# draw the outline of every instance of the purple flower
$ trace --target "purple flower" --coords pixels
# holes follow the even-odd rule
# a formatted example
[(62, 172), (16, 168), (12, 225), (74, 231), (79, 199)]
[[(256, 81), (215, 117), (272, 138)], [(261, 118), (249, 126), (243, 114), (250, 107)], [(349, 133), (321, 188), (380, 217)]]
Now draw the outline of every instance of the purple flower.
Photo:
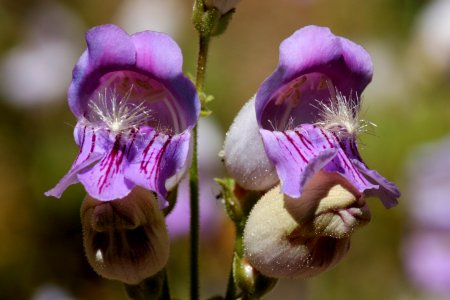
[(403, 242), (403, 257), (405, 270), (412, 281), (425, 292), (442, 296), (442, 299), (447, 299), (450, 295), (450, 222), (449, 218), (450, 212), (450, 159), (449, 155), (450, 147), (450, 136), (441, 140), (424, 145), (412, 152), (407, 165), (407, 173), (409, 224), (409, 230)]
[(409, 212), (413, 221), (415, 226), (432, 230), (441, 230), (450, 232), (450, 200), (449, 196), (450, 192), (450, 135), (445, 138), (435, 142), (423, 145), (419, 148), (414, 150), (410, 156), (407, 167), (408, 194)]
[[(231, 174), (246, 188), (257, 189), (265, 189), (276, 184), (280, 180), (283, 193), (294, 198), (300, 197), (305, 183), (321, 169), (340, 174), (360, 192), (379, 197), (386, 207), (395, 206), (400, 193), (397, 188), (374, 170), (370, 170), (361, 159), (357, 146), (357, 135), (370, 124), (359, 119), (360, 96), (372, 77), (372, 62), (368, 53), (360, 46), (344, 38), (333, 35), (328, 28), (309, 26), (299, 30), (280, 44), (279, 66), (263, 83), (256, 94), (253, 115), (238, 117), (230, 130), (225, 146), (226, 165)], [(235, 133), (242, 132), (242, 122), (252, 123), (248, 127), (258, 128), (261, 138), (253, 136), (250, 144), (240, 146), (250, 154), (243, 158), (235, 158), (234, 151), (238, 146), (229, 143), (236, 140)], [(252, 174), (251, 184), (239, 179), (238, 173)], [(266, 153), (260, 154), (260, 149), (264, 149)], [(254, 131), (246, 135), (257, 135)], [(264, 182), (260, 187), (257, 182)], [(256, 119), (256, 125), (252, 119)]]
[(403, 249), (405, 265), (406, 270), (410, 278), (415, 283), (424, 290), (437, 295), (442, 295), (446, 300), (450, 293), (450, 237), (449, 232), (443, 232), (428, 230), (423, 230), (414, 232), (408, 235), (403, 242)]
[(190, 131), (198, 119), (200, 106), (195, 88), (182, 72), (182, 54), (177, 44), (168, 36), (162, 33), (144, 31), (130, 36), (120, 28), (114, 25), (103, 25), (90, 29), (86, 35), (88, 48), (82, 55), (74, 68), (72, 81), (68, 93), (69, 106), (78, 120), (74, 133), (76, 143), (80, 146), (80, 151), (71, 168), (58, 184), (45, 194), (59, 197), (69, 185), (81, 182), (90, 196), (98, 200), (107, 201), (125, 197), (136, 185), (157, 192), (162, 205), (168, 191), (175, 186), (189, 165)]
[[(201, 118), (198, 123), (198, 145), (199, 191), (200, 227), (201, 237), (206, 239), (217, 236), (225, 215), (222, 204), (216, 198), (220, 191), (220, 187), (214, 180), (214, 178), (222, 176), (220, 169), (221, 165), (217, 158), (217, 154), (220, 150), (221, 145), (223, 141), (223, 132), (211, 118)], [(172, 211), (165, 218), (169, 235), (173, 240), (185, 237), (189, 235), (190, 209), (190, 195), (189, 178), (186, 176), (178, 185), (177, 199), (176, 204)]]

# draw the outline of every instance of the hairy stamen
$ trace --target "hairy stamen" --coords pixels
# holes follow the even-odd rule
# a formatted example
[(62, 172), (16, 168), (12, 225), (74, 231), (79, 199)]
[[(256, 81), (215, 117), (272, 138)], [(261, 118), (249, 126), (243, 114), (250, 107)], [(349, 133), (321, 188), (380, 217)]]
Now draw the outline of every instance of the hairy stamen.
[(109, 90), (105, 88), (103, 91), (99, 91), (96, 98), (89, 101), (88, 105), (91, 110), (89, 121), (97, 126), (104, 127), (114, 133), (125, 133), (134, 130), (138, 130), (140, 126), (147, 124), (150, 119), (150, 111), (143, 101), (137, 104), (129, 102), (132, 86), (129, 91), (123, 96), (117, 94), (116, 90)]
[(348, 138), (355, 139), (359, 134), (367, 132), (370, 127), (376, 126), (374, 123), (360, 119), (360, 111), (361, 103), (360, 99), (351, 97), (348, 98), (338, 91), (333, 89), (335, 92), (331, 95), (333, 95), (329, 102), (325, 102), (317, 100), (317, 106), (313, 106), (319, 109), (319, 121), (314, 124), (317, 125), (325, 129), (336, 133), (341, 138)]

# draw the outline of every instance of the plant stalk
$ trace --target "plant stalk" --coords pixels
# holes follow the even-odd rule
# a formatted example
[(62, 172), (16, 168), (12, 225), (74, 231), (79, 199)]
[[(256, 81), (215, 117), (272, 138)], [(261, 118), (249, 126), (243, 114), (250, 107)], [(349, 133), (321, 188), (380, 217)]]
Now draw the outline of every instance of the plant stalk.
[[(199, 281), (199, 213), (199, 188), (198, 165), (198, 153), (197, 149), (198, 135), (198, 124), (196, 124), (193, 130), (193, 158), (190, 170), (190, 198), (191, 218), (190, 223), (191, 233), (190, 244), (191, 242), (190, 251), (191, 262), (190, 269), (190, 300), (199, 300), (199, 290), (200, 286)], [(200, 34), (196, 78), (195, 83), (197, 91), (200, 96), (201, 103), (203, 108), (204, 102), (203, 96), (204, 94), (204, 81), (206, 69), (208, 48), (210, 39), (209, 36), (204, 36)]]

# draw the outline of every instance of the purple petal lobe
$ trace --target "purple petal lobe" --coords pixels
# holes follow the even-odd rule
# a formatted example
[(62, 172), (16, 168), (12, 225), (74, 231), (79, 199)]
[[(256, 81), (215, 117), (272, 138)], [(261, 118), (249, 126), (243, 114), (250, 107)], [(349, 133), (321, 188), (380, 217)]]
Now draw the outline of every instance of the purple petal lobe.
[(129, 144), (127, 141), (123, 141), (124, 137), (120, 134), (117, 134), (111, 148), (106, 152), (101, 161), (92, 167), (79, 173), (78, 176), (79, 181), (83, 184), (87, 192), (94, 198), (103, 201), (107, 201), (125, 197), (135, 187), (134, 183), (126, 179), (124, 175), (124, 171), (128, 164), (126, 157), (128, 150)]
[(400, 192), (394, 183), (390, 182), (376, 171), (368, 168), (365, 164), (358, 160), (352, 158), (352, 162), (356, 167), (370, 182), (374, 184), (379, 185), (379, 189), (373, 189), (366, 192), (367, 196), (373, 196), (378, 197), (386, 208), (390, 208), (396, 206), (398, 203), (397, 198), (401, 196)]
[(100, 78), (106, 73), (117, 70), (129, 69), (134, 66), (136, 57), (135, 48), (128, 34), (119, 27), (111, 24), (93, 27), (86, 34), (86, 39), (88, 48), (80, 58), (75, 67), (73, 73), (73, 79), (68, 91), (69, 105), (75, 116), (79, 117), (83, 116), (90, 96), (100, 84)]
[[(139, 144), (137, 152), (133, 160), (129, 165), (124, 176), (136, 184), (143, 187), (156, 192), (164, 200), (167, 195), (168, 185), (166, 181), (174, 176), (178, 175), (185, 170), (188, 157), (190, 138), (190, 132), (186, 131), (178, 135), (170, 136), (163, 133), (159, 133), (150, 128), (148, 132)], [(161, 205), (164, 206), (166, 201), (162, 201)]]
[(322, 146), (323, 140), (317, 143), (319, 139), (299, 127), (294, 130), (290, 130), (285, 132), (277, 131), (270, 131), (263, 129), (260, 130), (268, 156), (275, 165), (279, 178), (280, 178), (283, 192), (291, 197), (296, 198), (300, 197), (303, 186), (310, 177), (330, 161), (337, 153), (337, 148), (333, 145), (326, 144)]
[(336, 172), (340, 174), (350, 182), (358, 191), (362, 192), (368, 189), (377, 188), (378, 186), (371, 184), (360, 172), (354, 165), (342, 148), (336, 136), (320, 128), (306, 124), (285, 132), (277, 131), (269, 131), (261, 128), (261, 133), (264, 141), (266, 150), (275, 165), (282, 184), (282, 191), (291, 197), (296, 198), (300, 197), (304, 185), (311, 176), (320, 169), (330, 172)]
[(359, 95), (372, 78), (372, 62), (370, 56), (364, 48), (343, 37), (335, 36), (328, 28), (315, 26), (307, 26), (300, 29), (280, 44), (280, 52), (279, 69), (283, 69), (283, 75), (284, 79), (289, 81), (301, 75), (316, 72), (321, 73), (331, 78), (333, 82), (343, 94), (347, 94), (352, 90)]
[(71, 169), (69, 171), (58, 183), (54, 188), (45, 193), (45, 195), (59, 198), (68, 186), (79, 182), (77, 175), (80, 172), (102, 158), (103, 152), (100, 145), (104, 143), (103, 137), (99, 136), (92, 127), (84, 126), (80, 124), (77, 124), (74, 133), (76, 141), (80, 148), (80, 151), (72, 165)]
[[(134, 34), (131, 38), (136, 50), (136, 67), (153, 75), (157, 78), (169, 78), (174, 77), (181, 73), (182, 63), (182, 57), (181, 50), (172, 38), (165, 34), (157, 32), (146, 31)], [(158, 47), (153, 46), (158, 44)]]
[(86, 33), (86, 39), (88, 47), (90, 66), (92, 68), (103, 67), (101, 66), (119, 65), (126, 66), (135, 62), (135, 50), (128, 34), (119, 27), (112, 24), (108, 24), (106, 25), (98, 26), (91, 29)]
[(192, 83), (187, 77), (182, 74), (182, 64), (183, 62), (181, 50), (174, 40), (169, 36), (165, 34), (156, 32), (146, 31), (132, 35), (131, 39), (136, 49), (136, 64), (135, 68), (141, 72), (147, 74), (163, 83), (165, 88), (173, 95), (173, 100), (170, 96), (166, 99), (177, 114), (180, 122), (180, 131), (193, 127), (199, 115), (200, 107), (197, 93)]

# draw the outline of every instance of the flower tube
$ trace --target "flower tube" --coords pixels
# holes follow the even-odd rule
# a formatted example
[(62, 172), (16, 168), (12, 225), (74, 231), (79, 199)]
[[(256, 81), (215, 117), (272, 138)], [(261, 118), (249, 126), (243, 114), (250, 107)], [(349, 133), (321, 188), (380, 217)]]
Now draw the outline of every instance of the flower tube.
[(71, 168), (55, 187), (45, 194), (59, 197), (69, 185), (81, 182), (90, 196), (101, 201), (108, 201), (125, 197), (137, 186), (156, 192), (161, 205), (164, 205), (168, 191), (174, 187), (189, 166), (189, 158), (191, 130), (198, 119), (200, 107), (199, 100), (194, 85), (182, 72), (182, 54), (177, 44), (168, 36), (162, 33), (147, 31), (137, 33), (130, 36), (120, 28), (114, 25), (102, 25), (91, 29), (86, 33), (87, 50), (82, 54), (73, 71), (73, 78), (68, 91), (68, 101), (71, 110), (78, 120), (74, 133), (76, 143), (80, 147), (80, 151)]

